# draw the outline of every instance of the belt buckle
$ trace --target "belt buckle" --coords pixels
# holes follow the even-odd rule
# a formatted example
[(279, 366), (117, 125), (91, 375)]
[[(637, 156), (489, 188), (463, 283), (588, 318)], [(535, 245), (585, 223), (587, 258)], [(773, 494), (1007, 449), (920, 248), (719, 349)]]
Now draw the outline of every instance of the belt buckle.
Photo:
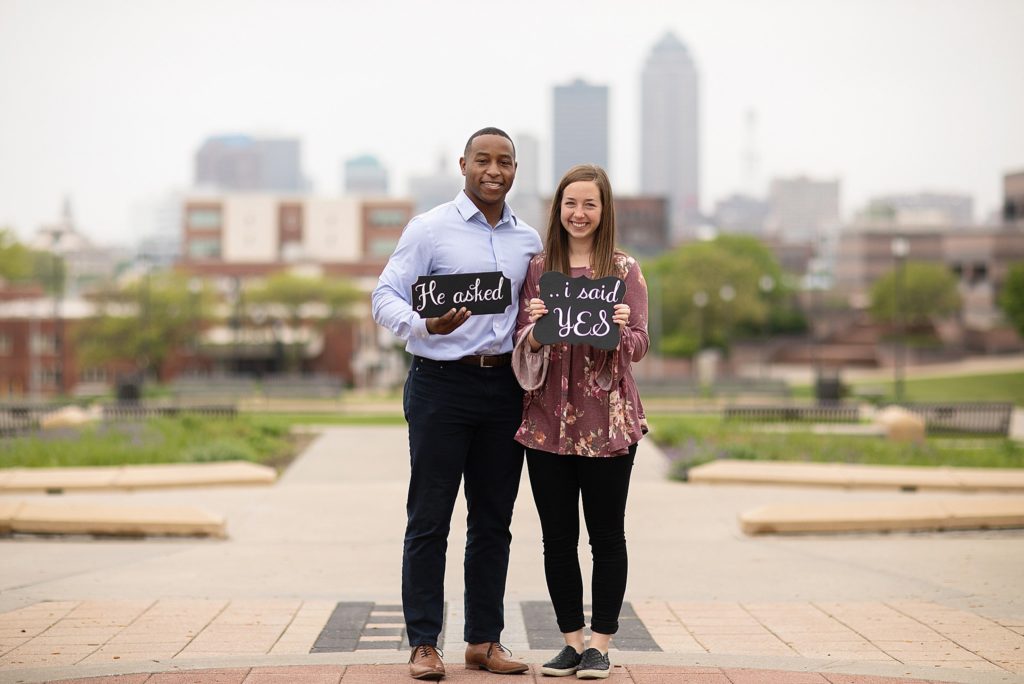
[(487, 355), (480, 355), (479, 357), (480, 367), (482, 368), (486, 368), (491, 367), (486, 364)]

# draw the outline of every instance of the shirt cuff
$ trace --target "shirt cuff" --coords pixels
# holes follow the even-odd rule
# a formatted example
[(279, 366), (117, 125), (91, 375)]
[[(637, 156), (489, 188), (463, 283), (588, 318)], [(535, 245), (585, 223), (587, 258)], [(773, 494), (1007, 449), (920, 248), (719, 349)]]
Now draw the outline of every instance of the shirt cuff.
[(430, 334), (427, 329), (426, 318), (417, 318), (412, 327), (412, 335), (419, 339), (425, 339), (430, 337)]

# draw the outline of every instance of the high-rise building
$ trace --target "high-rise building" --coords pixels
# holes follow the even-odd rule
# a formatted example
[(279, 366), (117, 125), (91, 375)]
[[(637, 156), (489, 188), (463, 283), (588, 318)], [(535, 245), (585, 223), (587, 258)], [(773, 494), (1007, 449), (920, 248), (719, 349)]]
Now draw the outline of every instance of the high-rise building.
[(743, 194), (734, 194), (716, 202), (713, 218), (714, 225), (723, 233), (742, 234), (757, 236), (763, 236), (765, 231), (764, 225), (768, 211), (768, 203), (762, 199)]
[(792, 178), (778, 178), (771, 180), (769, 196), (769, 209), (765, 224), (767, 234), (788, 243), (811, 243), (819, 245), (833, 242), (837, 236), (840, 224), (839, 193), (839, 180), (818, 180), (801, 176)]
[(922, 192), (914, 194), (895, 194), (872, 198), (864, 209), (858, 213), (854, 223), (862, 225), (914, 226), (918, 228), (948, 226), (967, 226), (973, 224), (974, 220), (973, 198), (968, 195), (945, 193)]
[(464, 186), (464, 179), (451, 171), (448, 160), (442, 154), (438, 160), (437, 170), (431, 174), (410, 177), (408, 183), (408, 191), (413, 200), (416, 214), (425, 212), (443, 203), (452, 201)]
[(345, 161), (344, 166), (344, 193), (349, 194), (374, 195), (381, 196), (388, 195), (388, 171), (374, 155), (362, 155)]
[(693, 230), (700, 222), (700, 211), (698, 77), (694, 62), (686, 46), (672, 33), (667, 33), (653, 48), (643, 68), (641, 90), (641, 159), (641, 192), (646, 195), (659, 195), (668, 197), (672, 242), (693, 236)]
[(608, 87), (603, 85), (591, 85), (579, 78), (572, 83), (554, 88), (553, 155), (552, 182), (556, 183), (569, 168), (577, 164), (596, 164), (608, 171), (609, 127), (608, 104)]
[(255, 191), (298, 192), (308, 190), (308, 184), (301, 170), (301, 142), (296, 139), (260, 139), (245, 135), (224, 135), (207, 138), (197, 152), (195, 158), (195, 187), (218, 191)]
[(1024, 224), (1024, 170), (1004, 174), (1004, 200), (1001, 214), (1003, 221), (1007, 224)]

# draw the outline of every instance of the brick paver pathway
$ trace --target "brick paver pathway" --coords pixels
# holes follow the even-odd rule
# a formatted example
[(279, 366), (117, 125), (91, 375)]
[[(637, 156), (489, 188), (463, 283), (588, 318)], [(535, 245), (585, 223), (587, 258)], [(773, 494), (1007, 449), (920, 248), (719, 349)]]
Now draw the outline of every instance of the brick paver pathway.
[[(409, 684), (412, 680), (405, 665), (362, 665), (348, 666), (315, 665), (294, 667), (268, 667), (197, 670), (186, 672), (138, 674), (68, 680), (61, 680), (61, 684), (362, 684)], [(606, 681), (612, 684), (940, 684), (940, 680), (908, 679), (828, 673), (728, 668), (706, 668), (641, 665), (614, 666), (611, 676)], [(521, 676), (497, 675), (479, 671), (468, 671), (460, 665), (449, 664), (444, 682), (471, 684), (514, 684), (541, 683), (550, 684), (561, 680), (541, 675), (537, 666)], [(577, 681), (572, 677), (563, 681)]]
[[(59, 601), (38, 603), (0, 615), (0, 674), (34, 668), (63, 667), (71, 675), (75, 666), (107, 664), (124, 671), (137, 661), (148, 672), (223, 657), (278, 655), (300, 658), (314, 652), (365, 653), (365, 662), (374, 662), (383, 648), (395, 652), (407, 648), (401, 614), (394, 605), (291, 600), (166, 599), (149, 601)], [(632, 611), (634, 624), (620, 634), (619, 654), (635, 649), (676, 654), (689, 663), (703, 655), (802, 658), (927, 668), (938, 673), (944, 668), (981, 673), (1024, 674), (1024, 624), (1002, 622), (930, 602), (745, 603), (644, 601), (627, 603), (625, 612)], [(291, 679), (291, 670), (276, 668), (239, 669), (185, 674), (143, 675), (87, 681), (149, 682), (340, 681), (383, 681), (406, 677), (403, 667), (340, 667), (302, 670), (304, 679)], [(787, 682), (792, 684), (890, 681), (870, 678), (843, 679), (834, 674), (750, 674), (739, 670), (678, 668), (626, 665), (611, 682)], [(539, 653), (551, 648), (557, 633), (523, 617), (527, 603), (507, 606), (506, 644), (515, 651)], [(462, 644), (458, 626), (461, 605), (449, 603), (447, 636), (460, 657)], [(448, 680), (458, 681), (467, 676), (459, 663)], [(323, 634), (345, 634), (343, 641), (324, 641)], [(352, 624), (338, 624), (338, 616), (353, 615)]]

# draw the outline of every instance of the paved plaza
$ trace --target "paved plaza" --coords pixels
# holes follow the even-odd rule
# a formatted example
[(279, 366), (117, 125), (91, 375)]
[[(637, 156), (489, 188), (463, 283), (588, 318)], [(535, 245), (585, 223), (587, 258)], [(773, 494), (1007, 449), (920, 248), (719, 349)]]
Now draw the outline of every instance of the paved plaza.
[[(406, 431), (400, 427), (331, 427), (322, 434), (274, 486), (64, 494), (67, 501), (199, 506), (226, 517), (228, 539), (124, 539), (12, 537), (0, 542), (0, 682), (31, 682), (124, 675), (95, 682), (409, 682), (403, 662), (408, 658), (399, 594), (407, 462)], [(1024, 531), (821, 535), (747, 537), (739, 530), (738, 514), (765, 504), (875, 501), (949, 495), (750, 485), (688, 485), (664, 479), (665, 457), (646, 439), (639, 450), (627, 514), (631, 574), (621, 628), (612, 652), (615, 682), (762, 682), (869, 684), (897, 681), (1024, 682)], [(559, 644), (543, 577), (539, 526), (525, 475), (514, 521), (503, 640), (515, 656), (537, 665), (552, 654)], [(465, 504), (459, 501), (450, 538), (444, 642), (450, 682), (483, 682), (509, 679), (463, 669), (461, 554), (465, 539)], [(543, 680), (536, 667), (516, 681)], [(18, 495), (27, 501), (45, 495)]]

